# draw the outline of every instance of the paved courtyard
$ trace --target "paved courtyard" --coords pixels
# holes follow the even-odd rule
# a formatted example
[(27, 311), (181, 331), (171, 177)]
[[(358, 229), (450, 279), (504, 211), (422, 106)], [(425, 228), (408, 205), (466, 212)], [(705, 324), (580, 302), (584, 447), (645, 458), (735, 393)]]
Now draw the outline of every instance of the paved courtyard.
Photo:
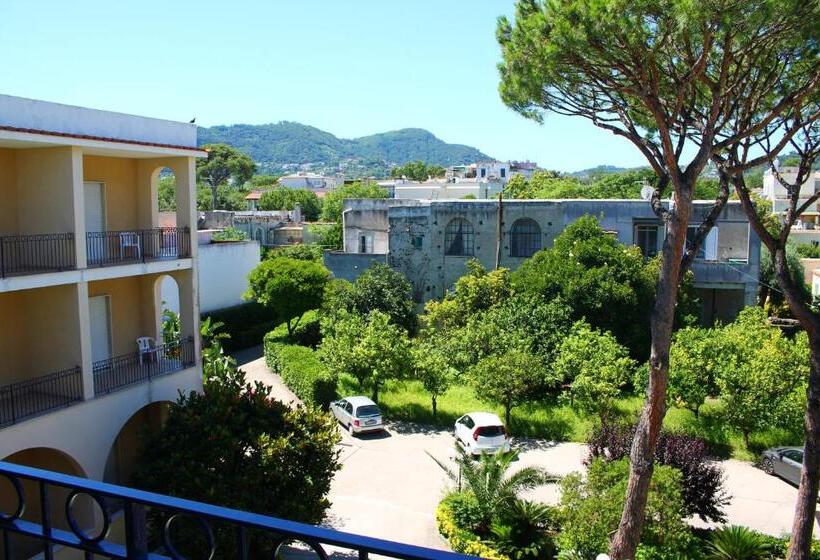
[[(435, 529), (434, 510), (450, 483), (442, 469), (431, 459), (431, 455), (443, 461), (450, 461), (454, 454), (452, 432), (401, 423), (392, 423), (387, 433), (353, 437), (343, 431), (340, 446), (343, 467), (335, 476), (330, 495), (332, 505), (328, 523), (335, 528), (365, 535), (436, 548), (447, 548)], [(726, 488), (732, 500), (726, 510), (729, 523), (744, 525), (772, 535), (779, 535), (790, 530), (797, 489), (789, 483), (767, 475), (747, 462), (730, 460), (721, 462), (726, 478)], [(517, 443), (520, 450), (519, 466), (538, 465), (558, 475), (582, 470), (586, 452), (583, 445), (575, 443), (553, 443), (540, 440), (522, 440)], [(272, 386), (276, 397), (289, 402), (296, 398), (265, 365), (263, 359), (250, 360), (242, 366), (250, 379), (257, 379)], [(559, 495), (556, 485), (549, 485), (533, 491), (529, 497), (551, 503), (557, 502)]]

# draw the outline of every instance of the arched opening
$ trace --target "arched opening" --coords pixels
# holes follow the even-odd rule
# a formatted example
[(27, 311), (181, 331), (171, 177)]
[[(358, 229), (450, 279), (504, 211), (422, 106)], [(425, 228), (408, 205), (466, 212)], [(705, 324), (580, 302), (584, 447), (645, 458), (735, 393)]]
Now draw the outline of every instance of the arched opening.
[(453, 218), (447, 225), (445, 231), (445, 255), (450, 256), (474, 256), (474, 230), (471, 222), (463, 218)]
[(181, 326), (180, 323), (180, 296), (179, 287), (176, 280), (171, 275), (161, 275), (157, 281), (159, 285), (160, 296), (158, 337), (157, 342), (160, 344), (168, 344), (179, 339)]
[(263, 230), (261, 227), (257, 227), (254, 232), (254, 239), (260, 243), (260, 245), (263, 244)]
[[(86, 478), (85, 472), (75, 460), (64, 452), (51, 448), (39, 447), (22, 450), (5, 457), (2, 461)], [(52, 525), (55, 529), (70, 530), (65, 511), (66, 502), (69, 498), (70, 490), (48, 485), (49, 512)], [(25, 509), (21, 519), (42, 525), (41, 493), (38, 482), (21, 479), (25, 501)], [(75, 501), (72, 509), (73, 517), (78, 525), (85, 529), (92, 529), (96, 523), (95, 507), (88, 496), (82, 496)], [(37, 540), (11, 534), (13, 552), (10, 558), (17, 559), (29, 558), (42, 551), (42, 544)], [(13, 513), (17, 506), (17, 497), (6, 477), (0, 477), (0, 510), (5, 514)], [(4, 558), (1, 551), (0, 558)]]
[(514, 222), (511, 229), (510, 252), (510, 257), (521, 257), (528, 258), (532, 256), (541, 249), (541, 229), (537, 222), (529, 218), (520, 218)]
[(177, 200), (176, 196), (177, 188), (177, 181), (174, 171), (168, 167), (164, 167), (155, 171), (158, 175), (157, 187), (158, 209), (160, 213), (160, 225), (162, 225), (163, 215), (168, 215), (169, 220), (172, 213), (174, 221), (177, 208)]
[(130, 486), (132, 477), (142, 450), (143, 437), (148, 433), (155, 433), (161, 429), (167, 418), (171, 403), (163, 401), (149, 404), (134, 413), (122, 427), (112, 445), (107, 458), (103, 477), (104, 481), (116, 484)]
[(272, 227), (271, 227), (267, 229), (266, 242), (265, 244), (268, 246), (272, 246), (275, 245), (275, 239), (276, 229)]

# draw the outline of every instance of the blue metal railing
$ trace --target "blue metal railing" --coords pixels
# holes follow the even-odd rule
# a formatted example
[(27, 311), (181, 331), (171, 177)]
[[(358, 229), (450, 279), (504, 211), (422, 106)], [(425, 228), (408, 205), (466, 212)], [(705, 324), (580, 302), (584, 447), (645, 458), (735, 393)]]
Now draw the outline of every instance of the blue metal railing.
[[(54, 472), (0, 461), (0, 476), (9, 480), (17, 495), (17, 507), (12, 511), (0, 511), (0, 529), (2, 533), (4, 558), (14, 558), (12, 535), (21, 535), (41, 542), (44, 559), (52, 559), (56, 545), (84, 551), (87, 559), (97, 555), (118, 559), (139, 559), (154, 560), (183, 557), (176, 552), (169, 525), (180, 516), (193, 519), (201, 525), (210, 549), (202, 558), (236, 557), (244, 560), (249, 558), (248, 533), (268, 535), (276, 545), (276, 549), (291, 542), (305, 543), (320, 560), (327, 560), (326, 545), (352, 551), (358, 559), (367, 559), (370, 554), (408, 560), (468, 560), (476, 557), (431, 549), (347, 533), (325, 528), (143, 491)], [(90, 535), (75, 520), (72, 508), (78, 496), (88, 496), (100, 506), (102, 530)], [(38, 520), (25, 519), (23, 515), (28, 499), (36, 502), (34, 509), (43, 512), (52, 511), (52, 496), (58, 494), (65, 499), (64, 509), (69, 530), (55, 528), (50, 514), (40, 515)], [(163, 514), (166, 520), (161, 543), (157, 550), (148, 550), (147, 509)], [(214, 540), (212, 527), (217, 524), (234, 528), (237, 536), (233, 550), (218, 550)], [(109, 540), (108, 533), (111, 526), (111, 503), (122, 508), (125, 526), (124, 544)], [(37, 496), (26, 496), (24, 481), (31, 481), (30, 487), (40, 487)]]

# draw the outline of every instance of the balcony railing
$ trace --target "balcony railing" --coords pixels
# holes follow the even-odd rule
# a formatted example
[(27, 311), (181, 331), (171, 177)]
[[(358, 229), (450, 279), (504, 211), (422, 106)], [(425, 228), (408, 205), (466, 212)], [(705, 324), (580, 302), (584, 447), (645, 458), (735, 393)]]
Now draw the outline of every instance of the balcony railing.
[(0, 236), (0, 278), (22, 275), (70, 270), (76, 268), (75, 238), (73, 233), (56, 233), (54, 234), (20, 235)]
[[(42, 544), (43, 558), (52, 558), (56, 545), (83, 552), (88, 559), (97, 556), (118, 559), (149, 559), (184, 558), (178, 551), (187, 545), (184, 539), (174, 539), (174, 524), (188, 521), (201, 528), (203, 541), (208, 549), (200, 558), (235, 558), (246, 560), (251, 556), (248, 545), (251, 534), (268, 536), (277, 552), (271, 557), (282, 558), (298, 556), (285, 553), (289, 543), (305, 543), (298, 557), (309, 557), (325, 560), (331, 557), (325, 547), (332, 547), (331, 554), (338, 551), (339, 558), (367, 559), (371, 554), (392, 558), (412, 560), (467, 560), (475, 557), (393, 542), (177, 498), (0, 461), (0, 476), (9, 480), (16, 497), (9, 496), (12, 505), (16, 500), (16, 509), (0, 514), (0, 532), (2, 532), (6, 558), (14, 558), (15, 535), (21, 535)], [(77, 496), (83, 495), (92, 499), (100, 506), (102, 530), (90, 531), (78, 525), (73, 509)], [(114, 502), (123, 509), (125, 532), (121, 539), (109, 538)], [(24, 518), (23, 511), (50, 511), (58, 505), (60, 511), (65, 511), (69, 530), (55, 528), (49, 515), (29, 514)], [(215, 528), (233, 529), (236, 539), (230, 549), (220, 549), (214, 539)], [(162, 523), (162, 529), (157, 531), (155, 543), (149, 540), (147, 509)], [(28, 495), (26, 488), (36, 488), (32, 495)], [(52, 500), (60, 500), (60, 504), (52, 504)]]
[(191, 240), (190, 229), (186, 227), (172, 227), (141, 230), (94, 232), (88, 232), (86, 241), (87, 247), (87, 261), (89, 267), (96, 267), (185, 258), (191, 255)]
[(82, 372), (80, 366), (0, 387), (0, 427), (11, 425), (28, 418), (40, 415), (52, 410), (67, 407), (83, 400), (83, 389)]
[(100, 396), (171, 373), (192, 367), (195, 363), (194, 338), (189, 338), (157, 347), (144, 352), (137, 352), (94, 362), (93, 367), (94, 388), (96, 396)]

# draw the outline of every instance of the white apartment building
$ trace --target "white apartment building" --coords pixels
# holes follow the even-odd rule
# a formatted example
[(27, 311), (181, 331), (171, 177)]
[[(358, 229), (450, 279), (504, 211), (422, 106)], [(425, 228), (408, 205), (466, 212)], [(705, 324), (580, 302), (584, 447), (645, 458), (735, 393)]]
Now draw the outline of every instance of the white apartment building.
[(308, 172), (298, 172), (283, 176), (278, 179), (278, 183), (282, 186), (289, 188), (297, 189), (320, 190), (325, 191), (334, 189), (343, 181), (336, 177), (330, 177)]
[[(787, 190), (772, 170), (768, 169), (764, 174), (762, 196), (772, 202), (772, 212), (783, 218), (788, 208)], [(820, 171), (815, 171), (807, 176), (800, 188), (800, 199), (797, 206), (802, 205), (808, 198), (820, 190)], [(818, 203), (811, 205), (809, 209), (801, 215), (797, 229), (820, 229), (819, 213)], [(781, 167), (779, 171), (780, 176), (785, 183), (794, 184), (797, 179), (798, 167)]]
[[(159, 424), (178, 393), (202, 390), (198, 321), (195, 159), (207, 155), (197, 147), (196, 125), (141, 117), (0, 95), (0, 380), (0, 459), (110, 482), (128, 484), (142, 428)], [(160, 286), (167, 278), (176, 286), (181, 319), (179, 337), (162, 340)], [(160, 227), (157, 190), (161, 170), (171, 170), (176, 180), (176, 227)], [(55, 510), (53, 517), (56, 529), (65, 523), (65, 514)], [(66, 504), (53, 498), (57, 509)]]
[(453, 179), (441, 179), (418, 182), (403, 180), (397, 180), (393, 182), (392, 191), (392, 197), (397, 199), (418, 200), (435, 200), (471, 198), (480, 199), (495, 198), (503, 189), (505, 183), (499, 180), (476, 180), (452, 178)]
[(496, 181), (505, 184), (515, 175), (521, 175), (527, 179), (531, 178), (534, 172), (538, 169), (536, 164), (533, 162), (486, 160), (467, 165), (462, 165), (452, 166), (447, 169), (446, 177), (448, 178), (480, 181)]

